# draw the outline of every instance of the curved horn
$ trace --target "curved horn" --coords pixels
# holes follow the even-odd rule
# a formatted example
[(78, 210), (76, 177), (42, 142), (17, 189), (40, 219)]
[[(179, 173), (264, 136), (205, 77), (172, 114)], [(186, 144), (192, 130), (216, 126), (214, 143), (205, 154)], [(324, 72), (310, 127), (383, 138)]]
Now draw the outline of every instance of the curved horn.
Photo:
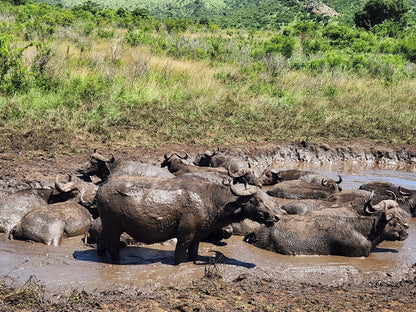
[(244, 189), (241, 189), (237, 188), (237, 184), (238, 185), (242, 186), (242, 183), (234, 184), (231, 183), (230, 187), (233, 194), (237, 195), (238, 196), (249, 196), (254, 195), (257, 191), (257, 187), (254, 186), (250, 186), (248, 188), (246, 184), (244, 187)]
[(364, 212), (366, 215), (370, 215), (376, 212), (378, 210), (374, 209), (374, 208), (372, 204), (372, 198), (369, 199), (369, 200), (365, 202), (364, 207)]
[(96, 152), (96, 150), (95, 148), (93, 155), (92, 153), (91, 157), (101, 161), (110, 163), (114, 162), (115, 159), (113, 154), (111, 154), (111, 158), (107, 158)]
[(174, 153), (173, 152), (169, 152), (164, 154), (164, 158), (167, 160), (171, 158), (172, 157)]
[(186, 152), (182, 152), (186, 155), (183, 156), (178, 153), (175, 153), (175, 156), (176, 154), (179, 158), (183, 159), (187, 159), (189, 157), (187, 153)]
[(398, 188), (398, 193), (402, 196), (407, 197), (411, 195), (412, 194), (408, 192), (404, 192), (401, 187), (400, 185)]
[(227, 171), (228, 171), (229, 176), (233, 178), (238, 178), (242, 177), (248, 173), (252, 172), (249, 168), (245, 168), (233, 173), (231, 170), (232, 162), (228, 167)]
[(338, 176), (339, 178), (337, 182), (336, 183), (336, 184), (340, 184), (342, 182), (342, 178), (339, 174)]
[(66, 193), (77, 189), (77, 187), (72, 180), (71, 182), (72, 178), (69, 174), (68, 177), (69, 182), (65, 183), (60, 182), (59, 179), (59, 173), (56, 177), (55, 182), (55, 189), (62, 193)]
[(204, 154), (205, 156), (210, 157), (211, 157), (217, 154), (218, 152), (217, 150), (211, 151), (207, 150), (209, 151), (205, 151)]
[(396, 201), (397, 201), (397, 197), (395, 193), (394, 192), (390, 190), (386, 190), (386, 193), (391, 196), (392, 196), (392, 199)]
[(329, 183), (328, 182), (326, 178), (323, 178), (321, 182), (322, 185), (325, 186)]

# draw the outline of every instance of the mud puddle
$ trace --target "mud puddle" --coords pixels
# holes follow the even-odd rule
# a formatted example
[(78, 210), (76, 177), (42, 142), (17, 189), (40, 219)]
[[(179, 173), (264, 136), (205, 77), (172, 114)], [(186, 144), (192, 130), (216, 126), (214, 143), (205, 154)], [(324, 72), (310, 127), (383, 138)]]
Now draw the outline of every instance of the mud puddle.
[[(240, 279), (248, 275), (260, 277), (328, 285), (336, 285), (360, 283), (364, 281), (395, 281), (414, 275), (416, 263), (416, 218), (409, 219), (409, 238), (402, 242), (384, 242), (366, 258), (353, 258), (337, 256), (285, 256), (259, 249), (242, 241), (242, 237), (234, 236), (227, 240), (227, 246), (216, 246), (201, 242), (198, 261), (183, 263), (178, 266), (173, 265), (174, 245), (157, 244), (146, 246), (124, 248), (121, 252), (121, 264), (114, 264), (103, 262), (97, 257), (95, 249), (84, 245), (81, 237), (65, 239), (58, 248), (37, 243), (8, 240), (6, 235), (0, 236), (0, 275), (9, 283), (16, 286), (22, 285), (33, 275), (44, 284), (46, 289), (52, 297), (56, 294), (69, 293), (74, 289), (83, 289), (87, 291), (100, 291), (114, 288), (135, 287), (138, 291), (147, 292), (161, 286), (182, 286), (188, 284), (210, 272), (219, 274), (226, 280)], [(315, 167), (305, 164), (301, 169), (312, 169), (336, 177), (339, 173), (343, 178), (342, 186), (346, 189), (355, 189), (364, 183), (379, 180), (392, 182), (416, 190), (416, 173), (412, 171), (400, 171), (392, 169), (369, 168), (360, 170), (352, 166), (339, 166)]]

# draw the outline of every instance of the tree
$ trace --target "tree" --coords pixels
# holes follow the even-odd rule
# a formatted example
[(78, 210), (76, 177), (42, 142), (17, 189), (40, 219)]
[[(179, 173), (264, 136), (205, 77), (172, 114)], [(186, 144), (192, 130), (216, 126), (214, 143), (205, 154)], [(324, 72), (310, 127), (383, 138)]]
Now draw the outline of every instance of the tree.
[(364, 7), (359, 11), (355, 13), (355, 23), (358, 27), (362, 27), (368, 29), (387, 20), (389, 20), (395, 23), (399, 23), (406, 24), (405, 15), (409, 11), (409, 7), (406, 0), (368, 0), (364, 5)]

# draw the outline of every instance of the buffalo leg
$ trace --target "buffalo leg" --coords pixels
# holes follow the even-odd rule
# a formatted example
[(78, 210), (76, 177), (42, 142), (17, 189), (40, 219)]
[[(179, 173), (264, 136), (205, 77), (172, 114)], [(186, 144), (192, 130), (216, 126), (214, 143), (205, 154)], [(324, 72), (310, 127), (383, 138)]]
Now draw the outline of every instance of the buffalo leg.
[(108, 252), (110, 257), (114, 262), (118, 262), (119, 260), (119, 248), (120, 250), (119, 244), (120, 238), (122, 231), (118, 227), (113, 225), (109, 226), (107, 226), (103, 224), (103, 227), (102, 234), (104, 234), (106, 252)]
[(178, 237), (178, 238), (175, 250), (175, 265), (177, 265), (181, 263), (185, 257), (187, 249), (188, 249), (191, 243), (191, 241), (190, 239), (182, 238)]
[(195, 234), (193, 230), (195, 227), (195, 223), (192, 217), (185, 216), (181, 221), (178, 227), (178, 231), (177, 242), (175, 250), (175, 265), (181, 263), (185, 257), (186, 252), (194, 241)]
[(196, 261), (197, 259), (198, 253), (199, 241), (194, 240), (191, 244), (188, 249), (189, 257), (190, 260), (192, 261)]
[(106, 247), (106, 243), (105, 232), (104, 234), (101, 230), (100, 234), (97, 235), (96, 240), (97, 246), (97, 250), (98, 256), (103, 256), (105, 255)]

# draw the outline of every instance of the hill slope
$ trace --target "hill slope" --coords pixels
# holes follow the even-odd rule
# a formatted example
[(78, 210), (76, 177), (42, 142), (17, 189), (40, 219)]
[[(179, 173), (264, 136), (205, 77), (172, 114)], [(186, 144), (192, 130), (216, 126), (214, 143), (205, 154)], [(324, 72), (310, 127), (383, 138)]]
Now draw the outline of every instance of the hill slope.
[[(122, 7), (126, 9), (133, 10), (137, 8), (144, 8), (148, 10), (153, 17), (160, 18), (183, 18), (196, 19), (206, 18), (224, 26), (247, 27), (253, 28), (266, 27), (271, 27), (291, 22), (296, 19), (300, 19), (313, 17), (314, 13), (309, 10), (310, 4), (326, 5), (337, 13), (339, 13), (340, 18), (349, 23), (353, 22), (354, 13), (360, 9), (367, 0), (326, 0), (322, 1), (308, 0), (112, 0), (93, 0), (92, 2), (99, 4), (103, 7), (116, 8)], [(87, 1), (85, 0), (36, 0), (39, 2), (44, 2), (50, 4), (60, 4), (66, 7), (77, 6)], [(407, 0), (412, 10), (412, 17), (413, 19), (416, 11), (416, 0)]]

